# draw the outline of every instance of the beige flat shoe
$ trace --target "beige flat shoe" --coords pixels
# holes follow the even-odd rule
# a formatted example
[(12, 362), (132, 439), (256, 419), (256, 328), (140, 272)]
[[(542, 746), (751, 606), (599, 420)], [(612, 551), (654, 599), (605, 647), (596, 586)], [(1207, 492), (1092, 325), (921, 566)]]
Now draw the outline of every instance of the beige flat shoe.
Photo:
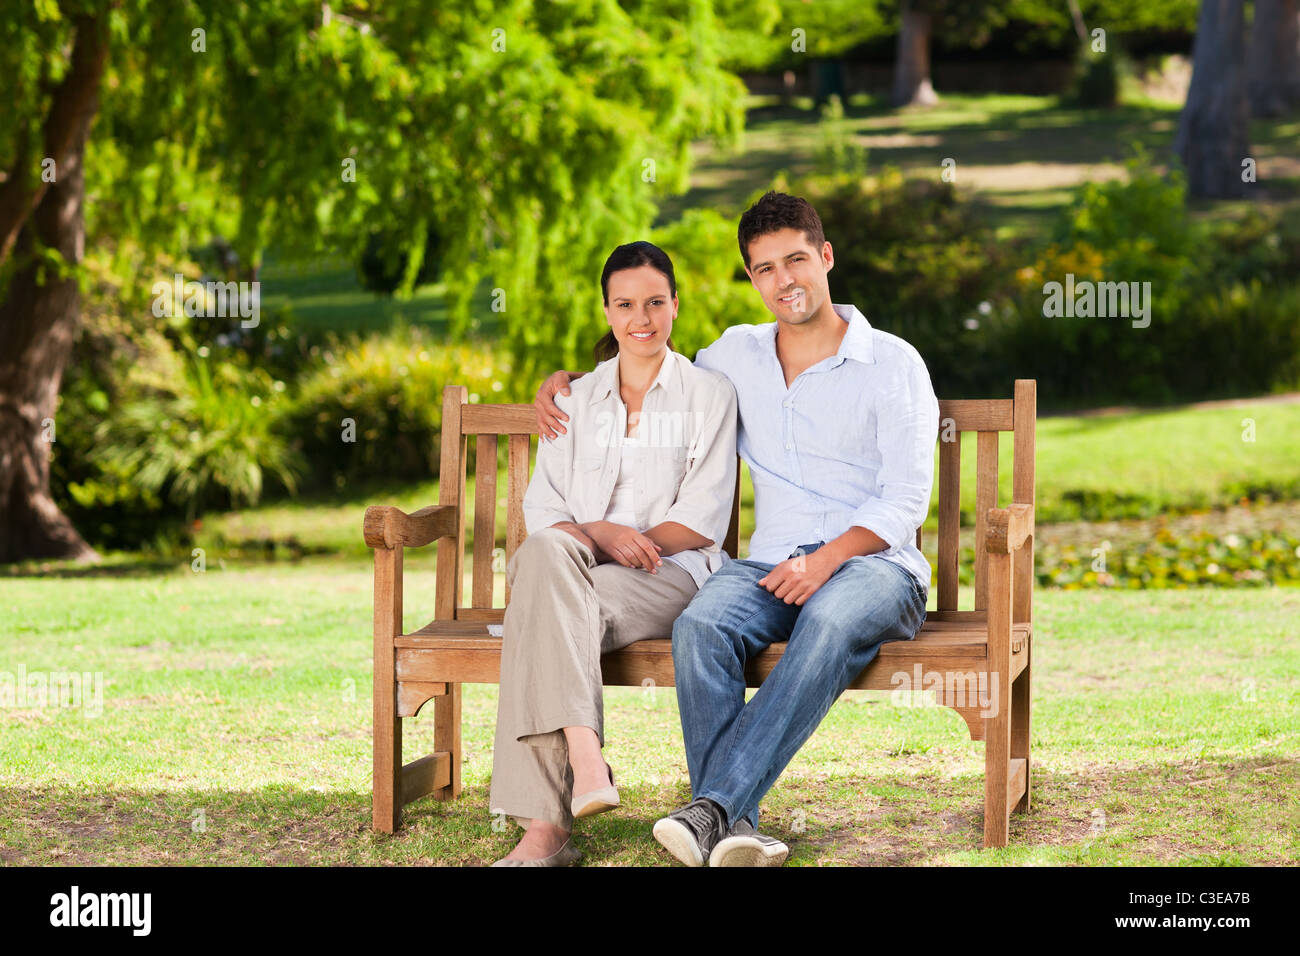
[(606, 812), (620, 806), (620, 799), (617, 789), (613, 785), (613, 777), (612, 768), (606, 763), (611, 782), (609, 786), (575, 796), (571, 802), (571, 812), (575, 819)]
[(582, 854), (573, 844), (570, 837), (555, 854), (540, 859), (524, 860), (503, 858), (490, 865), (496, 867), (555, 867), (568, 866), (581, 859)]

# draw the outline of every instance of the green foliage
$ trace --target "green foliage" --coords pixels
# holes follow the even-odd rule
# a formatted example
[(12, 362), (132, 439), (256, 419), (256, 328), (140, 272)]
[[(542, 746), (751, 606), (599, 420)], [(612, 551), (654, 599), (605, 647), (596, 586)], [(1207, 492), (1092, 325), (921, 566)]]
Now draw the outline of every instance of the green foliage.
[(819, 174), (828, 175), (842, 175), (846, 177), (861, 177), (867, 174), (867, 150), (854, 138), (851, 126), (846, 122), (842, 100), (838, 94), (832, 94), (822, 108), (819, 126), (820, 141), (814, 157)]
[(808, 178), (792, 189), (809, 200), (818, 211), (837, 258), (829, 279), (837, 301), (852, 301), (866, 313), (887, 318), (933, 312), (963, 312), (992, 293), (1000, 276), (992, 267), (1000, 258), (991, 233), (967, 204), (960, 199), (953, 184), (930, 178), (906, 178), (897, 168), (887, 168), (875, 176), (846, 175)]
[(730, 325), (769, 322), (771, 317), (745, 275), (737, 243), (736, 221), (711, 210), (690, 210), (679, 220), (655, 231), (650, 240), (665, 250), (673, 261), (679, 295), (679, 311), (672, 334), (674, 348), (691, 358), (701, 348), (710, 344)]
[(1187, 215), (1185, 181), (1177, 169), (1163, 176), (1145, 149), (1138, 145), (1126, 165), (1127, 177), (1102, 182), (1090, 181), (1081, 186), (1077, 195), (1055, 231), (1057, 238), (1070, 245), (1086, 244), (1104, 253), (1107, 268), (1131, 267), (1142, 272), (1144, 277), (1177, 282), (1186, 276), (1189, 260), (1204, 241), (1204, 231)]
[(455, 384), (467, 386), (471, 403), (518, 401), (531, 384), (513, 375), (510, 359), (480, 344), (440, 345), (422, 329), (401, 327), (387, 335), (373, 335), (359, 341), (337, 341), (321, 350), (319, 362), (303, 375), (297, 395), (282, 424), (282, 432), (293, 437), (294, 446), (309, 464), (311, 486), (334, 490), (356, 481), (426, 479), (438, 476), (443, 388)]
[(1166, 325), (1161, 336), (1161, 351), (1167, 354), (1162, 370), (1179, 394), (1224, 393), (1248, 394), (1300, 387), (1300, 286), (1294, 282), (1283, 285), (1252, 279), (1230, 285), (1204, 289), (1184, 306), (1176, 321)]
[[(407, 272), (412, 268), (412, 253), (395, 253), (391, 250), (400, 244), (400, 237), (386, 236), (376, 230), (369, 235), (357, 266), (357, 274), (360, 285), (369, 291), (390, 296), (406, 285)], [(420, 285), (435, 281), (438, 275), (438, 263), (441, 257), (440, 240), (432, 226), (428, 231), (420, 262), (416, 269), (415, 284)]]
[(270, 474), (293, 493), (304, 464), (274, 427), (277, 414), (287, 400), (285, 382), (273, 380), (263, 368), (246, 369), (232, 362), (213, 362), (201, 355), (181, 357), (160, 348), (148, 364), (134, 366), (126, 382), (124, 405), (98, 427), (94, 437), (106, 467), (115, 473), (133, 475), (133, 481), (146, 491), (184, 507), (188, 521), (210, 507), (238, 507), (255, 503), (262, 497), (264, 474)]
[[(1016, 320), (1008, 325), (1001, 343), (1011, 367), (1034, 370), (1062, 396), (1090, 396), (1094, 402), (1113, 400), (1163, 402), (1189, 396), (1251, 394), (1300, 384), (1300, 287), (1293, 281), (1300, 258), (1300, 230), (1268, 214), (1249, 215), (1237, 223), (1210, 229), (1188, 216), (1183, 179), (1177, 169), (1162, 177), (1141, 151), (1129, 162), (1127, 179), (1085, 184), (1056, 226), (1053, 241), (1034, 264), (1020, 271), (1023, 287)], [(1149, 327), (1135, 327), (1124, 317), (1044, 316), (1045, 282), (1064, 283), (1068, 273), (1083, 281), (1150, 282)]]
[(1088, 47), (1081, 47), (1075, 61), (1074, 75), (1065, 101), (1071, 105), (1084, 108), (1113, 108), (1119, 104), (1121, 64), (1119, 50), (1113, 47), (1104, 53), (1093, 53)]
[(836, 259), (828, 278), (833, 301), (855, 304), (875, 327), (902, 336), (925, 356), (935, 388), (945, 394), (963, 393), (1005, 376), (984, 344), (1000, 302), (1012, 286), (1014, 246), (996, 243), (991, 232), (951, 184), (936, 178), (907, 178), (892, 166), (870, 177), (847, 174), (811, 177), (790, 187), (779, 181), (776, 187), (806, 197), (818, 211)]
[[(417, 282), (428, 229), (434, 223), (445, 242), (438, 259), (447, 283), (452, 334), (463, 338), (475, 329), (471, 296), (484, 281), (502, 293), (504, 334), (521, 368), (543, 369), (574, 361), (600, 333), (600, 314), (578, 308), (573, 288), (590, 289), (609, 250), (650, 228), (658, 199), (687, 188), (691, 143), (704, 135), (734, 143), (743, 125), (744, 84), (721, 66), (737, 5), (695, 0), (623, 5), (605, 0), (440, 4), (411, 0), (332, 8), (289, 0), (231, 6), (206, 0), (86, 0), (78, 7), (110, 24), (111, 53), (87, 156), (87, 192), (104, 200), (89, 206), (89, 243), (123, 235), (114, 272), (128, 279), (155, 250), (185, 248), (213, 233), (229, 236), (243, 263), (256, 263), (271, 242), (288, 254), (345, 253), (356, 262), (373, 231), (398, 238), (387, 250), (404, 268), (399, 292)], [(11, 163), (24, 123), (41, 121), (63, 64), (73, 27), (57, 8), (45, 3), (0, 26), (0, 96), (15, 107), (13, 122), (0, 125), (0, 157), (5, 168), (39, 172), (37, 152)], [(195, 50), (201, 27), (206, 50)]]
[(1239, 219), (1216, 224), (1211, 227), (1211, 245), (1205, 274), (1216, 278), (1224, 285), (1255, 280), (1271, 285), (1283, 285), (1295, 282), (1300, 275), (1300, 217), (1253, 206)]
[[(1127, 165), (1128, 178), (1084, 184), (1054, 227), (1054, 240), (1034, 263), (1018, 273), (1023, 284), (1016, 321), (1005, 326), (1003, 342), (1011, 368), (1036, 368), (1063, 395), (1090, 395), (1096, 400), (1172, 401), (1179, 395), (1172, 372), (1179, 360), (1171, 346), (1196, 268), (1196, 258), (1204, 240), (1204, 231), (1187, 216), (1183, 179), (1177, 172), (1163, 178), (1140, 149)], [(1148, 289), (1149, 328), (1134, 328), (1131, 318), (1046, 314), (1047, 283), (1134, 282), (1139, 290)]]

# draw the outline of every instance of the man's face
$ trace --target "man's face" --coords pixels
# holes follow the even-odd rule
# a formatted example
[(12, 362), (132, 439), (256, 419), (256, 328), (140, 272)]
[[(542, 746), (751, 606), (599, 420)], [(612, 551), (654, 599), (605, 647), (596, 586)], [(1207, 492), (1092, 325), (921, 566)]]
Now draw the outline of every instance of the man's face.
[(824, 242), (821, 250), (814, 249), (802, 230), (787, 228), (760, 236), (749, 243), (750, 264), (747, 271), (753, 285), (760, 293), (767, 308), (782, 322), (801, 324), (810, 320), (829, 299), (827, 274), (833, 265), (833, 254), (830, 242)]

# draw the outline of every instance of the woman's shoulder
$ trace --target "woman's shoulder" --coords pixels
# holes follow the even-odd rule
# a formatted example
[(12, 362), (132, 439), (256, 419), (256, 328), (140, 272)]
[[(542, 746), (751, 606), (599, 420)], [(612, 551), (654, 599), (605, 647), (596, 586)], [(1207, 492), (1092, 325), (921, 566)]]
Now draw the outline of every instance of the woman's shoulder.
[(733, 384), (725, 374), (716, 370), (697, 366), (683, 355), (677, 352), (678, 362), (688, 394), (698, 394), (707, 398), (724, 399), (735, 396)]
[(555, 402), (566, 414), (572, 412), (572, 407), (577, 407), (577, 402), (589, 403), (599, 381), (608, 370), (607, 366), (618, 361), (617, 355), (597, 364), (593, 370), (570, 382), (570, 395), (558, 394), (555, 398)]

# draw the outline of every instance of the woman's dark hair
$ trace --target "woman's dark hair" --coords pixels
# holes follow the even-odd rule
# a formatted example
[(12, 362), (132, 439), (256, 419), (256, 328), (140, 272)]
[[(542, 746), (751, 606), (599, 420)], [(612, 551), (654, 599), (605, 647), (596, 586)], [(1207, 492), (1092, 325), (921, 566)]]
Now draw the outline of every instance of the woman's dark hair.
[[(667, 279), (671, 295), (676, 296), (675, 274), (671, 260), (663, 250), (648, 241), (638, 241), (618, 246), (607, 259), (601, 275), (602, 299), (604, 304), (608, 306), (608, 285), (610, 276), (616, 272), (648, 265), (660, 271)], [(595, 346), (594, 353), (596, 362), (604, 361), (617, 355), (619, 350), (617, 339), (611, 328)], [(668, 349), (675, 350), (670, 336), (667, 343)]]

